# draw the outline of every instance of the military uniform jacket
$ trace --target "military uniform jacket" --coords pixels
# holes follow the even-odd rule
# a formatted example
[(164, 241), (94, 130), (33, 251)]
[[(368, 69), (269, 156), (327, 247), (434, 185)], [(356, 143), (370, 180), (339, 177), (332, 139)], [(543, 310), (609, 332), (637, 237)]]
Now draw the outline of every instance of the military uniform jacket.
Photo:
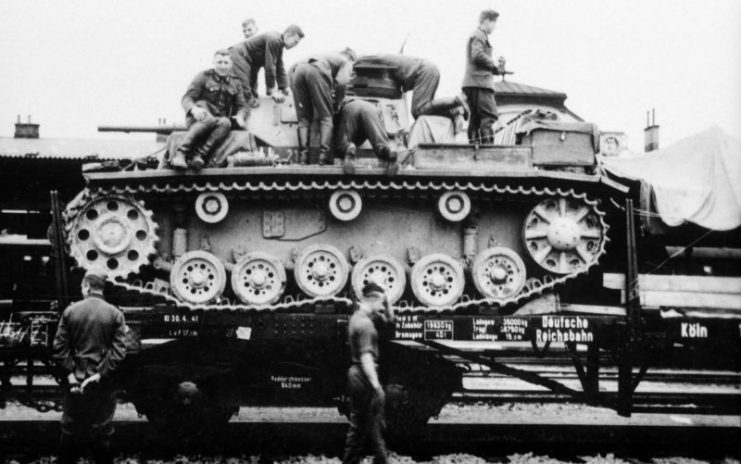
[(243, 117), (246, 113), (247, 108), (240, 82), (236, 76), (230, 74), (226, 76), (221, 76), (211, 69), (199, 73), (190, 84), (182, 100), (182, 105), (188, 118), (192, 118), (189, 111), (195, 106), (207, 109), (214, 117), (230, 117), (238, 114)]
[(83, 300), (72, 304), (62, 314), (53, 345), (53, 357), (69, 373), (74, 373), (79, 381), (97, 373), (104, 378), (117, 368), (126, 355), (126, 327), (123, 313), (116, 307), (108, 303), (100, 295), (90, 295)]
[(462, 87), (470, 87), (494, 89), (494, 74), (498, 74), (498, 68), (492, 57), (493, 50), (486, 33), (480, 29), (476, 29), (471, 35), (468, 41), (466, 50), (467, 62)]
[(251, 72), (256, 76), (258, 70), (264, 66), (265, 70), (265, 83), (268, 89), (275, 87), (277, 82), (278, 88), (282, 90), (288, 88), (288, 82), (282, 58), (284, 43), (281, 32), (266, 32), (252, 37), (231, 47), (244, 57), (245, 61), (250, 64)]
[(413, 89), (415, 84), (417, 72), (425, 60), (420, 58), (402, 55), (390, 54), (368, 56), (358, 59), (359, 62), (366, 60), (372, 63), (381, 63), (395, 68), (391, 73), (392, 78), (401, 85), (404, 91), (409, 91)]

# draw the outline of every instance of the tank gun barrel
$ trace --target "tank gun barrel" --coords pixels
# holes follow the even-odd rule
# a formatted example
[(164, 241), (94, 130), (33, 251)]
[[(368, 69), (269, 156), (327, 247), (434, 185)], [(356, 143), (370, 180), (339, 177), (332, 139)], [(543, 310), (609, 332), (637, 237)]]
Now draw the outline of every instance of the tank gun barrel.
[(136, 133), (154, 133), (168, 135), (175, 131), (184, 131), (188, 129), (184, 126), (176, 126), (171, 126), (98, 126), (98, 132), (113, 132)]

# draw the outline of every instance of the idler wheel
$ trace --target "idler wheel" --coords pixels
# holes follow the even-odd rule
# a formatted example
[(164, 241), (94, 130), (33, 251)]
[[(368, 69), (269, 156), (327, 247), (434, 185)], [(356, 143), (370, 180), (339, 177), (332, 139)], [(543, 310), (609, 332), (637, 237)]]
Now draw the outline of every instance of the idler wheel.
[(301, 251), (295, 262), (294, 276), (298, 286), (304, 293), (312, 297), (327, 297), (334, 296), (342, 290), (347, 282), (349, 271), (349, 265), (344, 255), (336, 248), (330, 245), (320, 244), (310, 246)]
[(180, 300), (194, 304), (203, 304), (213, 301), (223, 293), (226, 282), (226, 273), (223, 263), (213, 254), (201, 250), (187, 252), (177, 259), (170, 273), (170, 282), (172, 291)]
[(67, 239), (71, 254), (82, 268), (89, 270), (94, 268), (105, 273), (110, 278), (123, 277), (138, 272), (141, 266), (149, 263), (149, 256), (155, 253), (154, 245), (158, 239), (156, 234), (157, 226), (152, 219), (152, 212), (144, 208), (143, 204), (128, 197), (108, 196), (92, 200), (82, 207), (69, 226)]
[(262, 252), (254, 252), (247, 254), (240, 258), (234, 266), (231, 273), (231, 285), (234, 292), (243, 303), (251, 305), (266, 305), (274, 303), (283, 295), (286, 283), (286, 273), (283, 265), (277, 258), (270, 254)]
[(517, 295), (522, 289), (526, 280), (526, 271), (524, 261), (515, 251), (505, 247), (494, 247), (482, 251), (476, 255), (472, 267), (472, 276), (474, 284), (479, 293), (485, 297), (500, 301), (504, 301)]
[(362, 290), (367, 284), (372, 282), (377, 284), (386, 289), (389, 302), (393, 304), (400, 299), (404, 291), (406, 284), (406, 272), (404, 266), (397, 260), (391, 256), (383, 255), (378, 255), (365, 258), (357, 262), (353, 268), (351, 281), (354, 292), (358, 297), (362, 297)]
[(527, 251), (533, 260), (545, 270), (558, 274), (566, 274), (583, 271), (596, 261), (600, 253), (604, 239), (602, 224), (595, 210), (583, 201), (574, 199), (554, 198), (541, 202), (530, 211), (525, 220), (523, 231), (523, 237)]
[(421, 258), (412, 268), (411, 278), (412, 290), (418, 301), (427, 306), (439, 308), (454, 304), (462, 295), (464, 288), (464, 276), (462, 264), (445, 254), (435, 253)]

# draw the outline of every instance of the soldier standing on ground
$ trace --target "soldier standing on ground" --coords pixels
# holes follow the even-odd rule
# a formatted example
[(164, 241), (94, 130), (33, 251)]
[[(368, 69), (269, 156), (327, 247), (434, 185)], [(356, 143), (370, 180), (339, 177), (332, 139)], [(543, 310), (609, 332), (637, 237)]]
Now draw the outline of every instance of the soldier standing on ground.
[(377, 324), (394, 324), (394, 314), (386, 293), (382, 287), (374, 283), (369, 283), (362, 289), (364, 300), (359, 302), (356, 310), (348, 322), (348, 336), (353, 364), (348, 371), (348, 390), (351, 402), (350, 426), (347, 436), (343, 464), (355, 464), (361, 461), (365, 439), (369, 440), (374, 453), (374, 462), (383, 464), (388, 462), (386, 447), (382, 434), (384, 423), (385, 394), (378, 376), (378, 365), (379, 357)]
[(104, 300), (105, 278), (90, 271), (82, 280), (82, 293), (84, 300), (72, 304), (63, 312), (53, 344), (53, 356), (65, 373), (68, 384), (65, 392), (62, 419), (59, 464), (75, 463), (81, 446), (92, 446), (95, 463), (113, 463), (110, 440), (114, 430), (112, 423), (116, 407), (115, 390), (111, 376), (126, 355), (126, 327), (123, 313), (117, 308)]
[(227, 137), (232, 126), (231, 119), (233, 117), (238, 126), (244, 128), (246, 123), (247, 108), (240, 83), (232, 73), (232, 64), (229, 50), (219, 50), (214, 55), (213, 61), (214, 67), (198, 74), (191, 83), (182, 99), (182, 105), (186, 113), (187, 134), (170, 161), (172, 168), (185, 169), (189, 166), (195, 170), (199, 170), (207, 163), (214, 149)]
[(290, 49), (296, 46), (305, 35), (299, 26), (290, 24), (282, 34), (278, 32), (268, 32), (259, 34), (232, 46), (230, 50), (234, 68), (234, 72), (239, 79), (243, 89), (245, 101), (253, 107), (257, 107), (257, 77), (260, 69), (265, 67), (265, 76), (266, 94), (273, 97), (275, 101), (282, 102), (287, 94), (288, 84), (282, 56), (284, 48)]
[(497, 64), (492, 58), (492, 47), (488, 38), (495, 28), (499, 14), (493, 10), (485, 10), (480, 13), (479, 26), (469, 37), (466, 50), (467, 63), (463, 81), (462, 88), (470, 108), (470, 116), (468, 130), (469, 143), (493, 143), (493, 125), (498, 118), (494, 92), (494, 75), (504, 73), (504, 59), (500, 57)]
[(337, 141), (336, 150), (344, 156), (344, 173), (349, 174), (354, 174), (355, 170), (354, 164), (358, 146), (369, 140), (374, 152), (379, 159), (387, 162), (387, 175), (394, 175), (398, 170), (398, 153), (390, 148), (389, 139), (380, 116), (378, 108), (373, 103), (360, 99), (347, 99), (343, 102), (339, 115), (339, 126), (337, 130)]
[(258, 31), (258, 27), (255, 18), (246, 18), (242, 23), (242, 30), (244, 39), (248, 39), (255, 35)]
[(351, 48), (347, 48), (341, 52), (315, 55), (293, 66), (290, 73), (290, 81), (295, 103), (298, 121), (299, 163), (304, 164), (309, 164), (309, 148), (311, 125), (316, 116), (319, 123), (319, 164), (327, 164), (331, 163), (330, 152), (333, 129), (333, 116), (338, 105), (344, 94), (344, 88), (349, 82), (352, 75), (352, 66), (358, 57)]
[(358, 63), (380, 64), (395, 68), (390, 72), (392, 77), (402, 88), (404, 92), (413, 91), (411, 114), (416, 119), (422, 115), (433, 115), (450, 116), (450, 110), (462, 106), (466, 115), (468, 111), (465, 94), (452, 97), (435, 99), (435, 95), (440, 79), (440, 72), (437, 66), (430, 61), (405, 55), (393, 54), (363, 56), (359, 58)]

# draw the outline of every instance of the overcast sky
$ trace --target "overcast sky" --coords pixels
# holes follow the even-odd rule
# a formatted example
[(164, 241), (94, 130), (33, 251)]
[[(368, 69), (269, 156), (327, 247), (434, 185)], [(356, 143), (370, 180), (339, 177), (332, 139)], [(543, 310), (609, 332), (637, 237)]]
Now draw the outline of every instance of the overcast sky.
[(487, 7), (500, 11), (499, 25), (491, 38), (496, 54), (506, 56), (512, 81), (566, 92), (568, 108), (603, 129), (626, 131), (633, 150), (642, 150), (646, 110), (656, 108), (663, 146), (717, 123), (734, 137), (741, 137), (741, 0), (511, 0), (483, 1), (383, 0), (327, 1), (311, 0), (217, 1), (152, 0), (144, 1), (0, 0), (0, 136), (12, 136), (16, 114), (30, 115), (41, 124), (42, 137), (113, 137), (95, 132), (98, 125), (154, 125), (162, 116), (170, 122), (182, 122), (181, 96), (195, 73), (210, 66), (212, 52), (240, 41), (242, 18), (256, 17), (261, 31), (281, 30), (290, 23), (299, 23), (307, 35), (302, 44), (283, 54), (287, 65), (306, 55), (351, 46), (360, 53), (397, 52), (406, 37), (405, 53), (436, 61), (442, 74), (438, 96), (457, 94), (462, 77), (466, 39), (477, 24), (478, 13)]

